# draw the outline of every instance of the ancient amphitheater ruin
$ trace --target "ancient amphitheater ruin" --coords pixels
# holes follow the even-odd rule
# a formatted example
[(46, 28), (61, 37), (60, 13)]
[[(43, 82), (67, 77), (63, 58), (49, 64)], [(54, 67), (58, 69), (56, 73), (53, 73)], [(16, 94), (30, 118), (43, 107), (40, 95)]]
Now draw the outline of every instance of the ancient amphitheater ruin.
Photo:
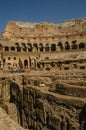
[(0, 116), (1, 114), (0, 121), (0, 130), (24, 130), (22, 129), (29, 130), (86, 130), (86, 18), (82, 18), (80, 19), (76, 19), (63, 22), (65, 23), (56, 24), (47, 22), (37, 23), (21, 22), (9, 21), (4, 30), (0, 39)]

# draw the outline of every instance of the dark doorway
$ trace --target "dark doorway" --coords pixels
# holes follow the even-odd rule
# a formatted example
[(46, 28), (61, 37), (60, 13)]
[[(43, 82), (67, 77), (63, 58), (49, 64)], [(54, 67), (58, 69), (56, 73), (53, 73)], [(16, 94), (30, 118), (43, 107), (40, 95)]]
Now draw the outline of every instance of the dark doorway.
[(80, 43), (79, 45), (79, 49), (81, 49), (85, 48), (85, 44), (84, 43)]
[(70, 50), (70, 46), (68, 41), (66, 42), (65, 43), (65, 50)]
[(28, 68), (28, 60), (24, 60), (24, 68)]
[(51, 51), (56, 51), (56, 44), (51, 44)]

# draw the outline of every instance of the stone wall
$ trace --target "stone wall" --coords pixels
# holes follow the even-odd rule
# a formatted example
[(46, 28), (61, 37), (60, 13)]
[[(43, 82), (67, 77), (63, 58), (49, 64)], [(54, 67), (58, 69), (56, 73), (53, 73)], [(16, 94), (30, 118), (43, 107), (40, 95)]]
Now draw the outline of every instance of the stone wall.
[[(76, 89), (78, 87), (75, 87), (76, 94), (72, 92), (74, 91), (70, 84), (71, 89), (68, 90), (68, 94), (66, 93), (59, 92), (59, 88), (58, 86), (57, 92), (53, 91), (51, 91), (53, 86), (49, 87), (51, 86), (49, 84), (47, 87), (45, 82), (45, 86), (41, 86), (38, 84), (34, 84), (34, 83), (33, 79), (32, 81), (26, 77), (24, 75), (23, 80), (21, 85), (23, 85), (21, 91), (20, 88), (19, 88), (17, 83), (16, 85), (13, 81), (11, 84), (12, 93), (11, 94), (11, 100), (10, 98), (11, 103), (17, 104), (16, 105), (17, 111), (17, 115), (18, 121), (24, 128), (36, 130), (82, 130), (80, 129), (84, 130), (86, 120), (84, 118), (86, 114), (85, 113), (85, 95), (82, 96), (82, 92), (81, 89), (77, 89), (77, 92)], [(78, 95), (78, 91), (81, 95), (81, 99)], [(55, 78), (52, 82), (54, 81), (55, 84), (58, 85), (55, 83)], [(16, 91), (16, 86), (18, 90), (19, 89), (20, 90)], [(60, 83), (59, 85), (62, 87), (62, 86)], [(27, 81), (30, 80), (30, 83)], [(69, 83), (72, 84), (72, 82)], [(34, 79), (35, 81), (35, 76)], [(85, 82), (84, 85), (85, 87)], [(80, 87), (79, 85), (78, 88)], [(63, 90), (62, 88), (61, 91)], [(65, 82), (67, 82), (66, 80)], [(84, 117), (83, 115), (84, 113)], [(33, 85), (30, 85), (31, 84)], [(68, 96), (69, 95), (71, 96)]]
[(26, 130), (24, 128), (19, 125), (11, 119), (9, 117), (5, 111), (0, 107), (0, 130)]
[(28, 86), (30, 87), (24, 88), (23, 93), (23, 102), (24, 110), (23, 110), (26, 114), (27, 121), (28, 123), (28, 127), (37, 130), (45, 129), (45, 128), (50, 130), (54, 129), (55, 130), (72, 130), (72, 129), (76, 130), (80, 130), (80, 126), (79, 122), (80, 116), (81, 111), (84, 105), (84, 100), (82, 100), (79, 98), (72, 98), (71, 100), (71, 97), (68, 98), (64, 96), (61, 96), (50, 93), (45, 90), (47, 89), (45, 89), (41, 91), (40, 92), (40, 88), (32, 87)]
[[(1, 89), (1, 93), (3, 88), (5, 89), (1, 95), (5, 95), (3, 96), (2, 97), (3, 101), (0, 105), (4, 108), (11, 118), (22, 126), (26, 129), (37, 130), (85, 130), (85, 125), (86, 121), (85, 116), (86, 118), (86, 96), (85, 92), (86, 87), (85, 76), (83, 72), (75, 72), (73, 75), (71, 71), (63, 73), (59, 72), (55, 74), (45, 73), (32, 73), (21, 75), (23, 74), (16, 74), (15, 76), (11, 74), (9, 77), (10, 78), (6, 77), (1, 78), (1, 85), (2, 85), (6, 83)], [(7, 101), (7, 97), (9, 97), (8, 99)]]

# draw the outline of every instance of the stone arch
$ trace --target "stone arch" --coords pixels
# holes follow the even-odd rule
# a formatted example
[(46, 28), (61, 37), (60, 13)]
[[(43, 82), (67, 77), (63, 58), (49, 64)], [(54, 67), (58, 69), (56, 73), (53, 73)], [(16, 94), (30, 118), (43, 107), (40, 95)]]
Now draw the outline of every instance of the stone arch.
[(77, 49), (78, 48), (76, 42), (78, 41), (74, 40), (76, 41), (72, 41), (72, 44), (71, 48), (73, 49)]
[(51, 45), (51, 51), (54, 51), (52, 52), (56, 51), (56, 44), (54, 43), (52, 44)]
[(32, 44), (31, 43), (27, 43), (28, 47), (28, 51), (30, 51), (31, 53), (32, 49)]
[(9, 47), (7, 46), (5, 46), (5, 51), (9, 51)]
[(23, 64), (21, 58), (19, 58), (18, 64), (20, 69), (23, 69)]
[(51, 62), (50, 65), (53, 67), (55, 67), (55, 62)]
[(16, 46), (19, 46), (19, 43), (15, 43)]
[(40, 51), (43, 52), (43, 44), (41, 43), (40, 42), (39, 47)]
[(13, 63), (13, 67), (16, 68), (17, 67), (17, 63)]
[(45, 46), (45, 51), (49, 51), (49, 44), (47, 42)]
[(11, 67), (11, 63), (7, 63), (8, 69), (12, 68)]
[(21, 43), (22, 47), (22, 50), (25, 51), (27, 50), (26, 45), (25, 43)]
[(17, 52), (20, 52), (21, 51), (21, 47), (18, 46), (17, 48)]
[(25, 48), (24, 46), (23, 51), (25, 51), (26, 53), (27, 49), (26, 46)]
[(21, 43), (22, 46), (26, 46), (26, 44), (25, 43)]
[(62, 42), (58, 42), (58, 46), (59, 46), (61, 50), (63, 50), (63, 46)]
[(34, 51), (38, 51), (38, 47), (37, 43), (33, 43)]
[(68, 41), (66, 41), (65, 44), (65, 50), (70, 50), (70, 46)]
[(77, 69), (77, 64), (73, 64), (72, 67), (73, 68)]
[(79, 45), (79, 49), (81, 49), (85, 48), (85, 45), (82, 41)]
[(15, 47), (12, 46), (11, 49), (11, 51), (15, 51)]
[(28, 68), (28, 60), (25, 59), (24, 62), (24, 68)]

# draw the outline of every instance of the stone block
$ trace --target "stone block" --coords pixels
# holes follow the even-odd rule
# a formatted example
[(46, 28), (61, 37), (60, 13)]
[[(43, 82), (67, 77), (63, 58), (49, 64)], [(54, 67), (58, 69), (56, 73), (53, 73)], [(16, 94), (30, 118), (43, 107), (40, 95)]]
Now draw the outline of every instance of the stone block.
[(50, 115), (49, 113), (48, 117), (49, 115), (48, 120), (48, 126), (50, 126), (50, 127), (55, 129), (56, 130), (60, 130), (60, 128), (61, 118), (56, 116), (57, 115)]

